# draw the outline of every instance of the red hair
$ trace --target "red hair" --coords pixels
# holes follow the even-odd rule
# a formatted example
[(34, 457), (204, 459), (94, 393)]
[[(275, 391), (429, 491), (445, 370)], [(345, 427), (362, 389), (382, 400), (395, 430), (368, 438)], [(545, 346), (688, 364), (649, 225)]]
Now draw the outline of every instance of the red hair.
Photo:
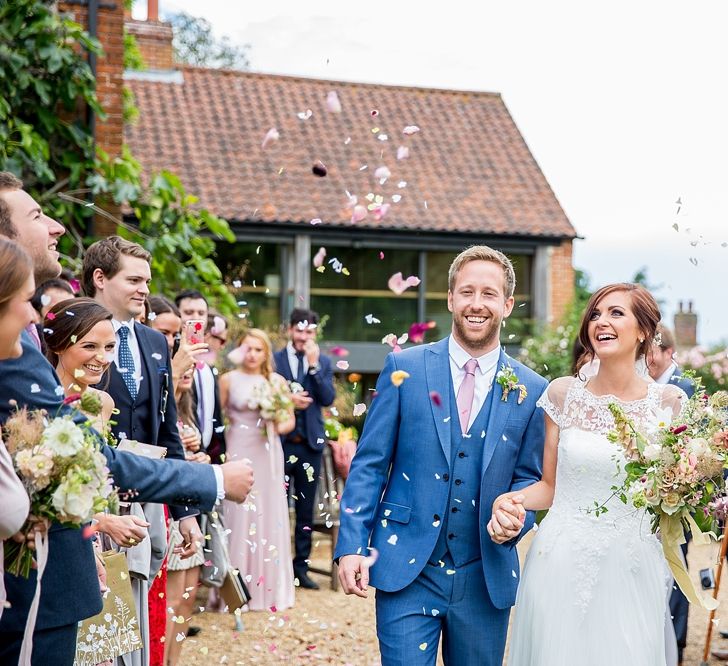
[(579, 368), (596, 357), (596, 353), (589, 338), (588, 329), (589, 323), (598, 303), (609, 294), (620, 291), (626, 292), (630, 296), (631, 308), (644, 339), (639, 345), (636, 352), (635, 360), (642, 356), (649, 360), (658, 324), (662, 318), (658, 305), (651, 293), (641, 285), (629, 283), (614, 283), (601, 288), (592, 295), (585, 309), (579, 330), (578, 339), (584, 349), (575, 367)]

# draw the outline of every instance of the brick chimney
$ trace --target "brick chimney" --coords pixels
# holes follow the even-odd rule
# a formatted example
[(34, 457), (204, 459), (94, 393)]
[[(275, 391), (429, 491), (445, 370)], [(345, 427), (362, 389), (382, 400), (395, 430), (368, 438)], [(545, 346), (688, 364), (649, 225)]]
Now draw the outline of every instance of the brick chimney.
[(684, 310), (682, 301), (680, 301), (678, 307), (678, 311), (674, 316), (674, 328), (676, 345), (679, 350), (693, 347), (697, 345), (697, 326), (698, 318), (697, 313), (693, 313), (693, 302), (688, 300), (687, 307), (687, 311)]
[(158, 0), (147, 0), (147, 20), (136, 20), (127, 15), (124, 25), (127, 32), (134, 36), (146, 66), (150, 70), (170, 70), (174, 68), (172, 40), (173, 36), (172, 25), (159, 21)]

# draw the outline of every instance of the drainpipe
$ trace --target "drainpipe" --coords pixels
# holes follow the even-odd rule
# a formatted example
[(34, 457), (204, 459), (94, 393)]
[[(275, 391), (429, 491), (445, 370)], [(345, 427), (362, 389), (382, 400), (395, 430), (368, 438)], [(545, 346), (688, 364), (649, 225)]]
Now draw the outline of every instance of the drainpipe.
[[(97, 40), (98, 34), (98, 18), (99, 0), (88, 0), (88, 30), (91, 37)], [(95, 156), (96, 144), (95, 129), (96, 131), (96, 115), (92, 107), (89, 105), (86, 110), (87, 122), (92, 138), (92, 156)], [(97, 56), (94, 52), (88, 51), (88, 62), (93, 77), (96, 81), (97, 75)], [(86, 231), (88, 236), (93, 236), (94, 228), (94, 217), (90, 216), (88, 222)], [(90, 191), (86, 196), (90, 203), (93, 203), (93, 196)]]

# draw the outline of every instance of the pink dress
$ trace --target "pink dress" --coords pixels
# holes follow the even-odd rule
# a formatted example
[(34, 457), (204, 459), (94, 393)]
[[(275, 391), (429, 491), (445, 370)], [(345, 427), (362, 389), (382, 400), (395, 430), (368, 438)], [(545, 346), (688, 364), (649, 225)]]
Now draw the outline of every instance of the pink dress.
[(283, 450), (279, 436), (261, 420), (257, 409), (248, 408), (248, 404), (252, 397), (254, 386), (265, 381), (263, 375), (253, 375), (236, 370), (229, 373), (229, 393), (226, 413), (229, 423), (226, 431), (227, 461), (247, 459), (251, 461), (255, 479), (253, 490), (242, 505), (224, 500), (224, 522), (229, 531), (230, 556), (234, 566), (239, 569), (248, 586), (252, 597), (248, 606), (249, 610), (281, 610), (293, 606), (295, 597), (294, 588), (288, 506), (284, 478)]

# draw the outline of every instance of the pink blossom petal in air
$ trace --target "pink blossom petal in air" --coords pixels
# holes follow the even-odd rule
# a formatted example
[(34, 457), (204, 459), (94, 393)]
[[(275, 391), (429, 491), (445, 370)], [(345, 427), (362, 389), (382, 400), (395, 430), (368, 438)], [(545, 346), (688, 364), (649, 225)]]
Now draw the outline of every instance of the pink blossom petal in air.
[(349, 367), (349, 362), (345, 360), (340, 360), (336, 362), (336, 367), (341, 370), (347, 370)]
[(261, 149), (266, 149), (269, 145), (278, 140), (280, 136), (278, 130), (274, 127), (269, 129), (265, 136), (261, 145)]
[(404, 291), (410, 287), (414, 287), (420, 284), (420, 279), (415, 276), (410, 276), (404, 279), (402, 273), (398, 272), (390, 277), (388, 283), (388, 288), (396, 294), (401, 295)]
[(405, 146), (399, 146), (397, 150), (396, 159), (399, 160), (404, 160), (409, 158), (409, 148)]
[(342, 109), (340, 101), (336, 92), (334, 91), (330, 91), (327, 96), (326, 103), (327, 110), (332, 113), (341, 113)]
[(420, 131), (419, 127), (415, 125), (409, 125), (411, 126), (406, 126), (403, 130), (403, 134), (406, 135), (412, 135)]
[(368, 212), (366, 207), (359, 204), (354, 207), (351, 219), (352, 224), (359, 222), (363, 220), (367, 217)]
[(349, 350), (341, 346), (335, 346), (330, 348), (328, 354), (339, 357), (345, 357), (349, 355)]
[(317, 268), (322, 266), (327, 253), (325, 247), (320, 247), (313, 259), (313, 266)]
[(376, 221), (380, 221), (386, 216), (390, 209), (391, 205), (388, 203), (384, 203), (374, 209), (374, 216)]
[(391, 176), (391, 172), (386, 166), (382, 165), (376, 169), (374, 174), (376, 178), (381, 181), (385, 181)]
[(227, 359), (234, 365), (242, 365), (246, 354), (248, 349), (247, 345), (243, 344), (233, 350), (227, 354)]

